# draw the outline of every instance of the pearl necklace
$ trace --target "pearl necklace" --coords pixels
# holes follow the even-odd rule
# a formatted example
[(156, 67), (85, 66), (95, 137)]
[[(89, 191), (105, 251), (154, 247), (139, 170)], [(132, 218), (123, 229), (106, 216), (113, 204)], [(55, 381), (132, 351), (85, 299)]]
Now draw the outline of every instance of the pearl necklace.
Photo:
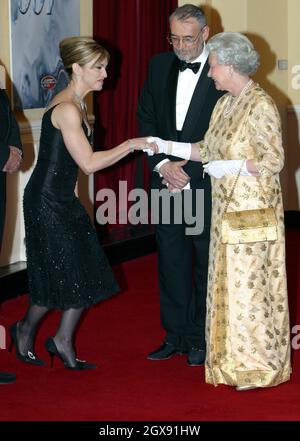
[(241, 99), (253, 84), (253, 80), (251, 79), (250, 79), (243, 88), (239, 95), (235, 97), (231, 96), (228, 100), (223, 112), (224, 117), (227, 118), (232, 115), (232, 114), (238, 105)]

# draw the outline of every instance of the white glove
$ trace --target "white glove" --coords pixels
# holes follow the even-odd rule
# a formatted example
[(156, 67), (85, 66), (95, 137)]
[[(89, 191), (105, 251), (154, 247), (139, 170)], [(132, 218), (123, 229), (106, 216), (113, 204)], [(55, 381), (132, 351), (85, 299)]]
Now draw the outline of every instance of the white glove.
[(191, 144), (189, 143), (178, 142), (170, 141), (166, 141), (158, 137), (148, 137), (146, 142), (152, 143), (156, 143), (156, 144), (158, 148), (158, 153), (163, 153), (167, 155), (170, 155), (182, 158), (187, 160), (190, 159), (191, 153)]
[(147, 138), (147, 142), (150, 143), (154, 143), (156, 144), (158, 148), (158, 152), (156, 153), (162, 153), (167, 154), (168, 148), (168, 141), (166, 141), (158, 137), (153, 137), (151, 136)]
[(225, 175), (238, 175), (239, 171), (241, 176), (253, 176), (247, 169), (246, 162), (245, 160), (214, 160), (216, 161), (211, 161), (203, 165), (204, 171), (210, 175), (216, 178), (221, 178)]
[(154, 151), (151, 149), (144, 148), (143, 151), (143, 152), (147, 153), (148, 156), (150, 156), (154, 155)]
[[(144, 147), (143, 152), (147, 153), (148, 156), (152, 156), (154, 155), (154, 151), (151, 149), (145, 148)], [(147, 143), (151, 143), (155, 142), (152, 137), (148, 137), (147, 139)]]

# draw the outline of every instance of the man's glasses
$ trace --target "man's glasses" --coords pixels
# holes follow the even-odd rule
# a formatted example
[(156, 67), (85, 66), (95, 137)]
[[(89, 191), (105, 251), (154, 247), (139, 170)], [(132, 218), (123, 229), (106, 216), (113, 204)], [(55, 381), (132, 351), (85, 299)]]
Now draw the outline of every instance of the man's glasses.
[(175, 36), (171, 35), (167, 37), (168, 40), (171, 45), (175, 46), (175, 47), (180, 45), (180, 42), (182, 42), (182, 45), (187, 46), (191, 46), (195, 44), (199, 37), (202, 31), (205, 27), (205, 25), (199, 32), (196, 37), (193, 37), (189, 36), (180, 38), (180, 37)]

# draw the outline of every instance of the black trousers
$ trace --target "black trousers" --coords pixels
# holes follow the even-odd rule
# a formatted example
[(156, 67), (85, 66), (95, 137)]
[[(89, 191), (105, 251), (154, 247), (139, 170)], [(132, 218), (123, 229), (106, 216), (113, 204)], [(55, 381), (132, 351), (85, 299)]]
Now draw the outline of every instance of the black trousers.
[[(185, 222), (178, 224), (171, 222), (165, 225), (161, 223), (156, 226), (156, 235), (158, 251), (158, 265), (160, 300), (161, 323), (166, 332), (165, 340), (173, 344), (182, 351), (186, 351), (193, 347), (200, 349), (205, 349), (205, 325), (206, 305), (208, 262), (211, 214), (211, 190), (209, 176), (203, 181), (204, 199), (203, 210), (204, 230), (202, 234), (193, 235), (185, 233), (188, 226)], [(183, 194), (187, 191), (193, 192), (193, 204), (192, 215), (198, 215), (195, 204), (197, 195), (195, 190), (184, 190)]]

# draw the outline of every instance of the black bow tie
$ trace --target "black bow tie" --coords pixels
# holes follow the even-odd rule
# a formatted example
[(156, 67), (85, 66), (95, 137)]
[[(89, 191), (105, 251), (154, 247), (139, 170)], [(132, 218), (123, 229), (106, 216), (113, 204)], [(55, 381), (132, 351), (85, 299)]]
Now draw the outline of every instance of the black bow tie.
[(192, 70), (194, 73), (195, 74), (199, 71), (201, 64), (200, 62), (190, 63), (185, 62), (187, 61), (180, 60), (179, 70), (182, 72), (188, 68)]

